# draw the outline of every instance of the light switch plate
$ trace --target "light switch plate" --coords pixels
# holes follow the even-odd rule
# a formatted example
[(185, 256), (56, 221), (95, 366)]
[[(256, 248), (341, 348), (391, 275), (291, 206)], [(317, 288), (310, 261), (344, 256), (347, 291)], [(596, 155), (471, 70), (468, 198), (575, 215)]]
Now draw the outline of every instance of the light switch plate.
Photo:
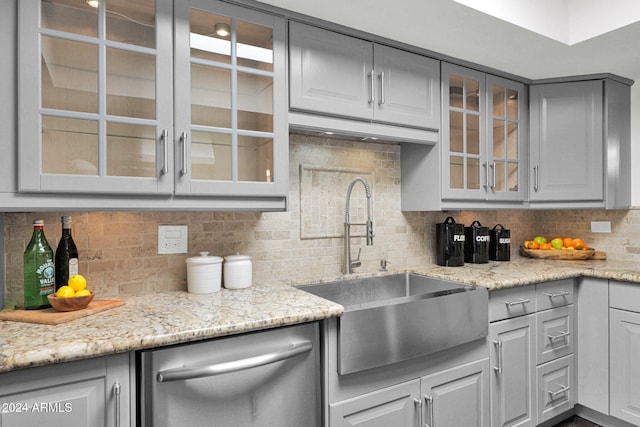
[(591, 221), (591, 232), (596, 233), (611, 233), (611, 222), (609, 221)]
[(188, 252), (188, 225), (158, 225), (158, 254), (182, 254)]

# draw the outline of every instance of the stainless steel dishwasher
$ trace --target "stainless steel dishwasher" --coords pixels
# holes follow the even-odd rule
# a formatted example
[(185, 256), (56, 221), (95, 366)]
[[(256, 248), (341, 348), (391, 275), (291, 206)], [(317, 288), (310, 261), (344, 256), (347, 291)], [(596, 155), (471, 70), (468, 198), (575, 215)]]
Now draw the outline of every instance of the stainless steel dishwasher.
[(281, 427), (320, 426), (320, 400), (321, 392), (319, 350), (319, 328), (317, 322), (298, 325), (138, 352), (139, 374), (139, 425), (153, 427), (197, 427), (201, 426), (234, 427), (248, 426)]

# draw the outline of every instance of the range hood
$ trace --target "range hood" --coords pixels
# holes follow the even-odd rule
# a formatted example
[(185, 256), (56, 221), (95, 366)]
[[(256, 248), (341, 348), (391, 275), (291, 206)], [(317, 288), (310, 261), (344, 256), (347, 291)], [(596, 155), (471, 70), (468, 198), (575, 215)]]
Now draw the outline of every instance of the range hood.
[(327, 116), (289, 111), (289, 127), (292, 132), (325, 136), (340, 137), (351, 140), (355, 139), (365, 141), (390, 142), (399, 143), (404, 142), (428, 145), (434, 145), (438, 143), (439, 139), (438, 131), (404, 127), (366, 121), (351, 120)]

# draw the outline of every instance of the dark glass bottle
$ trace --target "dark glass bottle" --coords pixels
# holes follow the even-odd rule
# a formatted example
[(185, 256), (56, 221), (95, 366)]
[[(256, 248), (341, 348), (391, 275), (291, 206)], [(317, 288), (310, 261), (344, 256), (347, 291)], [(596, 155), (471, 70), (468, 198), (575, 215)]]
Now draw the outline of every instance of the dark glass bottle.
[(62, 286), (67, 285), (69, 277), (75, 274), (78, 274), (78, 251), (75, 243), (72, 237), (71, 228), (71, 217), (67, 216), (61, 216), (62, 229), (62, 233), (55, 255), (55, 287), (56, 291)]
[(30, 241), (24, 253), (24, 303), (25, 309), (35, 309), (51, 307), (46, 296), (54, 292), (55, 280), (55, 275), (53, 257), (53, 252), (47, 241), (43, 231), (44, 225), (43, 220), (34, 220), (33, 223), (34, 230)]

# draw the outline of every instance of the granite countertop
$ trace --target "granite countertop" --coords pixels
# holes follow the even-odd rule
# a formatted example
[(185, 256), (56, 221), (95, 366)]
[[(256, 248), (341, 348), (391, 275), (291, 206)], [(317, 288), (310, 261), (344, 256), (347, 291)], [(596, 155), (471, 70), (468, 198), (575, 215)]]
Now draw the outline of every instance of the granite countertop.
[[(259, 284), (243, 290), (223, 290), (211, 295), (198, 295), (175, 291), (117, 297), (127, 303), (123, 306), (55, 326), (5, 321), (0, 321), (0, 372), (54, 363), (180, 343), (324, 319), (342, 315), (342, 306), (302, 291), (287, 284)], [(485, 287), (494, 290), (554, 280), (584, 276), (640, 283), (640, 268), (635, 263), (607, 261), (557, 261), (537, 260), (516, 256), (509, 262), (491, 262), (487, 264), (466, 264), (460, 267), (444, 267), (433, 265), (411, 271), (432, 277)], [(366, 277), (372, 274), (358, 273), (349, 278)]]

